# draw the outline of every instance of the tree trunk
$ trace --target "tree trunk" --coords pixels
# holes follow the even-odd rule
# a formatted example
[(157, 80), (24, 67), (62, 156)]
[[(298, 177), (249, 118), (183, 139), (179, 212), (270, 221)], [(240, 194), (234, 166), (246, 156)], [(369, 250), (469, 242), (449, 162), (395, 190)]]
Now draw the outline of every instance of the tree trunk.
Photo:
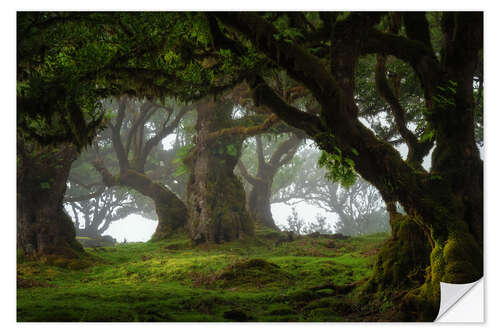
[(277, 230), (279, 229), (276, 225), (273, 218), (271, 211), (271, 202), (270, 204), (271, 190), (272, 182), (273, 178), (269, 179), (264, 179), (260, 178), (253, 184), (252, 189), (249, 195), (249, 211), (251, 215), (255, 220), (257, 224)]
[(395, 203), (388, 203), (387, 208), (390, 218), (392, 233), (391, 237), (383, 244), (378, 252), (372, 276), (359, 292), (364, 295), (360, 296), (367, 299), (374, 298), (382, 302), (384, 298), (392, 299), (400, 308), (399, 317), (393, 319), (402, 321), (423, 320), (434, 320), (439, 310), (439, 305), (420, 298), (418, 306), (409, 306), (406, 295), (402, 303), (400, 300), (401, 294), (408, 293), (409, 290), (418, 291), (428, 278), (427, 269), (430, 264), (430, 256), (432, 248), (432, 241), (429, 235), (425, 233), (423, 228), (411, 216), (397, 213)]
[(125, 172), (120, 172), (120, 182), (137, 190), (141, 193), (151, 198), (154, 202), (156, 211), (158, 218), (158, 225), (156, 230), (152, 237), (152, 241), (166, 239), (173, 235), (176, 232), (182, 231), (187, 220), (187, 209), (183, 202), (173, 193), (161, 184), (150, 180), (148, 177), (138, 172), (129, 169)]
[(104, 183), (108, 186), (115, 186), (120, 185), (128, 186), (136, 190), (142, 194), (149, 197), (153, 200), (158, 218), (158, 226), (153, 235), (151, 241), (160, 240), (168, 238), (177, 232), (183, 232), (187, 219), (187, 210), (185, 204), (172, 192), (162, 184), (154, 181), (142, 173), (126, 167), (121, 168), (120, 174), (116, 179), (104, 166), (101, 160), (94, 161), (94, 166), (101, 175)]
[(188, 227), (190, 235), (195, 243), (210, 242), (220, 243), (242, 238), (246, 235), (253, 235), (253, 223), (245, 207), (245, 192), (242, 184), (233, 171), (241, 153), (243, 138), (237, 135), (233, 136), (223, 136), (213, 140), (208, 140), (209, 134), (220, 129), (231, 127), (231, 120), (232, 104), (225, 104), (217, 105), (214, 101), (210, 101), (198, 108), (198, 116), (196, 128), (197, 132), (197, 139), (195, 148), (186, 158), (186, 163), (191, 172), (188, 184)]
[(256, 136), (256, 148), (258, 164), (257, 167), (257, 173), (255, 177), (249, 174), (242, 163), (239, 165), (241, 174), (251, 185), (252, 189), (249, 195), (248, 204), (250, 213), (255, 220), (257, 224), (277, 230), (279, 230), (274, 221), (271, 211), (271, 205), (270, 201), (272, 194), (272, 187), (274, 178), (280, 167), (288, 163), (292, 159), (298, 148), (302, 137), (302, 133), (296, 132), (291, 135), (289, 139), (281, 143), (271, 156), (269, 162), (266, 162), (261, 136)]
[(81, 245), (76, 241), (74, 225), (68, 215), (63, 210), (63, 199), (72, 162), (77, 158), (77, 150), (71, 145), (66, 144), (55, 147), (39, 147), (34, 144), (18, 139), (17, 172), (17, 249), (22, 249), (25, 255), (35, 257), (50, 255), (57, 255), (72, 258), (84, 251)]

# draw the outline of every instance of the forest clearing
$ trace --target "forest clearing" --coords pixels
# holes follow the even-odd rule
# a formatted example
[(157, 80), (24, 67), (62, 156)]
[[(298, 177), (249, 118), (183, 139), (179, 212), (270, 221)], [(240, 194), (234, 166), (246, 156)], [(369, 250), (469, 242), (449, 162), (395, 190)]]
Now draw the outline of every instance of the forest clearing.
[(55, 260), (44, 263), (27, 261), (18, 264), (18, 321), (265, 321), (333, 321), (388, 320), (392, 314), (390, 301), (381, 299), (379, 305), (363, 303), (362, 298), (351, 294), (350, 285), (370, 276), (376, 253), (388, 234), (377, 234), (353, 238), (341, 239), (324, 236), (302, 236), (294, 241), (279, 243), (286, 236), (272, 231), (262, 231), (252, 243), (236, 242), (202, 248), (192, 248), (188, 239), (173, 239), (165, 242), (120, 244), (113, 247), (86, 248), (89, 257), (80, 261)]

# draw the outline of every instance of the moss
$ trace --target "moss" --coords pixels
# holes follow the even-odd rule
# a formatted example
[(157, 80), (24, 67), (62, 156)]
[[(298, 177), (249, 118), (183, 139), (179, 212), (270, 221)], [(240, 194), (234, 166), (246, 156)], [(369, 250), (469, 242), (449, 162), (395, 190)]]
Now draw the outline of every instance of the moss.
[(453, 235), (446, 243), (443, 250), (443, 259), (446, 265), (442, 281), (450, 283), (471, 283), (482, 277), (483, 273), (483, 258), (481, 249), (471, 234), (467, 233), (465, 234)]
[[(88, 249), (86, 257), (94, 265), (75, 271), (68, 265), (61, 267), (30, 260), (18, 264), (18, 277), (27, 281), (36, 281), (30, 289), (18, 288), (17, 307), (18, 321), (228, 321), (236, 321), (236, 317), (225, 318), (224, 314), (232, 310), (243, 312), (251, 321), (315, 321), (362, 320), (373, 308), (361, 312), (349, 294), (339, 294), (336, 288), (328, 288), (333, 282), (342, 284), (370, 274), (370, 264), (375, 255), (363, 256), (359, 254), (379, 245), (388, 235), (374, 235), (341, 240), (351, 253), (342, 253), (340, 249), (328, 249), (322, 244), (330, 239), (321, 236), (316, 238), (303, 237), (279, 246), (266, 246), (275, 242), (265, 238), (249, 241), (239, 240), (222, 244), (209, 244), (204, 247), (191, 247), (187, 235), (180, 235), (166, 241), (122, 244), (102, 249)], [(303, 256), (303, 253), (320, 252), (322, 256)], [(56, 288), (43, 288), (39, 283)]]
[(262, 259), (251, 259), (246, 261), (239, 261), (226, 267), (220, 274), (217, 279), (217, 283), (224, 288), (232, 288), (236, 287), (243, 288), (260, 288), (274, 284), (278, 282), (280, 286), (285, 286), (293, 283), (292, 277), (282, 270), (281, 270), (279, 266)]
[(410, 291), (404, 295), (398, 305), (400, 315), (402, 315), (402, 320), (409, 321), (434, 321), (436, 318), (439, 311), (439, 306), (440, 294), (435, 295), (434, 292), (429, 289), (427, 284), (419, 288)]
[(425, 280), (425, 270), (430, 262), (429, 257), (431, 250), (428, 240), (420, 227), (408, 216), (401, 216), (392, 221), (393, 227), (393, 236), (383, 244), (377, 256), (374, 272), (370, 283), (374, 285), (379, 289), (393, 288), (397, 290), (421, 285)]
[(17, 249), (16, 252), (16, 259), (18, 260), (16, 260), (18, 264), (23, 263), (25, 259), (25, 254), (23, 250), (21, 249)]
[(344, 319), (336, 313), (330, 309), (328, 308), (318, 308), (311, 311), (306, 318), (309, 321), (331, 322), (335, 322), (344, 321)]
[(373, 274), (369, 280), (356, 289), (354, 293), (359, 302), (368, 307), (376, 308), (380, 313), (398, 311), (392, 315), (405, 321), (422, 320), (430, 320), (431, 314), (437, 314), (435, 305), (439, 300), (439, 290), (437, 296), (433, 288), (423, 290), (426, 281), (430, 281), (428, 268), (438, 254), (439, 249), (435, 248), (431, 251), (431, 244), (420, 226), (408, 215), (399, 215), (392, 219), (393, 235), (383, 244), (378, 253), (374, 268)]

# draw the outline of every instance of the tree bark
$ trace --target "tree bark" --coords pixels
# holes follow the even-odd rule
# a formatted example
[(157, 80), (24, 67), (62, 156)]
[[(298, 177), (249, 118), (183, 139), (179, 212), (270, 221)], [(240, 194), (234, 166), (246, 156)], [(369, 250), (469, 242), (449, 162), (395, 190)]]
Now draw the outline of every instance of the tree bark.
[(211, 242), (218, 243), (242, 238), (253, 235), (253, 223), (245, 207), (245, 192), (242, 184), (233, 171), (240, 156), (244, 137), (239, 135), (225, 135), (214, 139), (210, 138), (210, 134), (222, 129), (231, 127), (231, 114), (233, 105), (229, 103), (216, 103), (211, 100), (198, 108), (198, 115), (196, 127), (197, 133), (196, 145), (192, 152), (186, 157), (185, 162), (191, 172), (188, 184), (188, 229), (191, 237), (195, 243)]
[(69, 144), (62, 144), (55, 147), (41, 147), (18, 138), (17, 153), (17, 248), (22, 250), (26, 256), (37, 257), (53, 255), (75, 258), (84, 250), (76, 240), (74, 225), (68, 215), (63, 210), (63, 199), (71, 165), (77, 156), (76, 148)]
[(251, 191), (249, 195), (249, 211), (252, 216), (258, 224), (267, 227), (277, 230), (279, 229), (276, 225), (273, 218), (271, 211), (271, 206), (270, 202), (272, 181), (267, 181), (259, 179), (253, 186)]

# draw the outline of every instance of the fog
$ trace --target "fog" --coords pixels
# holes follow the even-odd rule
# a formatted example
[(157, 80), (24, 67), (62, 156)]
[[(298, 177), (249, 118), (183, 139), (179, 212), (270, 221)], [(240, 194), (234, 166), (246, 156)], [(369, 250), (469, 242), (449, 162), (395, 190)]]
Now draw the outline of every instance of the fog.
[[(119, 242), (124, 242), (125, 239), (128, 242), (145, 242), (149, 240), (157, 227), (158, 221), (149, 220), (137, 214), (133, 214), (121, 220), (112, 223), (108, 230), (102, 234), (105, 235), (109, 235), (116, 239)], [(304, 219), (306, 221), (314, 221), (317, 214), (327, 217), (327, 221), (332, 225), (337, 221), (336, 215), (327, 211), (305, 203), (299, 203), (295, 205), (289, 205), (281, 203), (272, 204), (271, 208), (274, 220), (279, 227), (282, 228), (287, 224), (286, 218), (292, 214), (292, 207), (296, 208), (300, 218)]]

